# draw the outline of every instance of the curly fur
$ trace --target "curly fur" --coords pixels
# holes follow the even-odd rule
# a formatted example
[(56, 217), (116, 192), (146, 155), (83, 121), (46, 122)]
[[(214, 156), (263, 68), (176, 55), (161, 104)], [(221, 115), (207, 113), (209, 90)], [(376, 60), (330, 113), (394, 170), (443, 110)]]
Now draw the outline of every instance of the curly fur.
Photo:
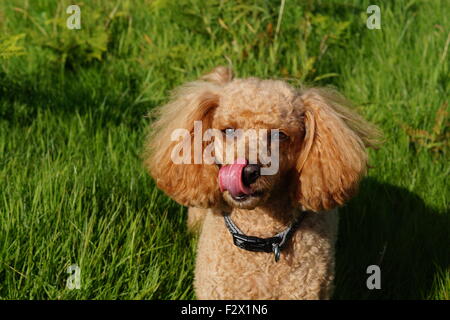
[[(323, 299), (331, 297), (334, 272), (334, 250), (338, 223), (337, 208), (355, 195), (360, 180), (366, 171), (367, 163), (366, 147), (374, 146), (379, 135), (377, 129), (368, 123), (348, 107), (349, 103), (338, 93), (329, 89), (307, 88), (297, 90), (283, 81), (252, 78), (234, 80), (230, 69), (219, 67), (197, 81), (189, 83), (176, 90), (169, 103), (159, 108), (146, 144), (145, 165), (156, 181), (158, 187), (179, 203), (189, 207), (188, 226), (192, 229), (201, 230), (199, 239), (194, 286), (199, 299)], [(192, 133), (195, 120), (202, 120), (204, 130), (209, 128), (280, 129), (289, 136), (288, 140), (280, 143), (280, 169), (275, 175), (262, 177), (252, 186), (264, 195), (245, 204), (238, 203), (231, 198), (227, 191), (220, 192), (217, 179), (219, 168), (216, 164), (173, 164), (170, 155), (176, 143), (171, 141), (171, 134), (174, 129), (183, 128)], [(223, 215), (226, 211), (245, 234), (268, 238), (285, 229), (299, 209), (312, 211), (304, 220), (281, 255), (280, 261), (276, 264), (271, 254), (245, 251), (233, 245), (231, 236), (224, 225)]]

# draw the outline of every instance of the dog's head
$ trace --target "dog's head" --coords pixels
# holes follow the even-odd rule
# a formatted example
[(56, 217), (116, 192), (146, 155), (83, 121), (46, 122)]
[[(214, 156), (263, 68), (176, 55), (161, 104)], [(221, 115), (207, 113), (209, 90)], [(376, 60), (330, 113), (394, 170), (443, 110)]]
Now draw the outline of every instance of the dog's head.
[(316, 89), (296, 90), (283, 81), (253, 79), (233, 79), (230, 69), (219, 67), (197, 81), (189, 83), (177, 90), (170, 103), (158, 109), (157, 120), (153, 124), (148, 140), (145, 164), (161, 189), (182, 205), (209, 208), (224, 205), (247, 209), (263, 205), (273, 197), (288, 197), (297, 204), (308, 210), (317, 211), (328, 210), (342, 204), (354, 194), (361, 178), (366, 171), (367, 159), (366, 147), (371, 145), (376, 141), (377, 130), (345, 106), (349, 103), (342, 97), (332, 90)]

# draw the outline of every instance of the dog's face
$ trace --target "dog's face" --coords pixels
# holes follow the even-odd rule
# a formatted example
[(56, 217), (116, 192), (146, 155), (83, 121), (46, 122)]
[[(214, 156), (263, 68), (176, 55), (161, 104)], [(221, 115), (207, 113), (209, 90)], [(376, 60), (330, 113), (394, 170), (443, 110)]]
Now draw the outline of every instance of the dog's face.
[[(145, 164), (159, 187), (182, 205), (207, 208), (227, 206), (249, 209), (262, 205), (273, 197), (288, 195), (293, 204), (314, 211), (329, 210), (347, 201), (356, 191), (361, 176), (365, 173), (367, 160), (365, 147), (375, 144), (378, 132), (374, 127), (346, 107), (347, 101), (334, 91), (320, 89), (296, 90), (283, 81), (253, 79), (233, 79), (228, 68), (218, 67), (199, 81), (192, 82), (180, 88), (168, 104), (160, 108), (148, 139)], [(180, 130), (185, 133), (181, 143), (173, 135)], [(208, 151), (212, 157), (212, 161), (205, 161), (204, 155), (197, 152)], [(181, 149), (183, 154), (182, 161), (173, 161)], [(227, 143), (227, 138), (236, 142), (235, 144)], [(196, 124), (201, 122), (201, 129), (197, 130)], [(260, 150), (265, 151), (265, 158), (261, 155)], [(214, 131), (214, 135), (208, 136), (210, 130)]]
[[(232, 81), (224, 86), (212, 117), (212, 127), (221, 131), (223, 144), (215, 142), (215, 151), (216, 163), (219, 169), (218, 184), (224, 174), (234, 175), (230, 179), (238, 179), (242, 181), (227, 181), (228, 184), (242, 184), (244, 190), (229, 188), (225, 185), (221, 190), (223, 198), (229, 206), (247, 209), (252, 209), (265, 203), (273, 197), (284, 196), (290, 188), (291, 178), (295, 173), (296, 160), (300, 151), (304, 134), (304, 120), (302, 107), (295, 102), (296, 92), (284, 82), (267, 80), (250, 79)], [(238, 158), (246, 160), (242, 166), (232, 166)], [(261, 152), (267, 155), (269, 159), (262, 159)], [(242, 147), (243, 153), (239, 155), (238, 145)], [(227, 141), (234, 141), (232, 145), (226, 144)], [(230, 173), (224, 173), (229, 168)], [(234, 155), (227, 158), (227, 154)]]

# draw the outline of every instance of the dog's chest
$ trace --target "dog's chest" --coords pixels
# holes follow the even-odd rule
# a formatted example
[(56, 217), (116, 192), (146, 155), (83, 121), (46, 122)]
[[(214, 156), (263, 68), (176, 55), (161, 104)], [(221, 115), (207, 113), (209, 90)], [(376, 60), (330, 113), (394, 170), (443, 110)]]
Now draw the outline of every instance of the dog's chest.
[(222, 217), (210, 213), (205, 219), (200, 238), (198, 250), (195, 283), (198, 298), (235, 299), (275, 299), (292, 298), (292, 294), (301, 298), (308, 295), (308, 286), (316, 286), (328, 281), (333, 268), (334, 256), (334, 245), (337, 220), (328, 214), (314, 217), (303, 222), (301, 227), (296, 231), (287, 247), (283, 250), (279, 261), (275, 262), (274, 255), (270, 253), (246, 251), (233, 245), (232, 237), (226, 228)]

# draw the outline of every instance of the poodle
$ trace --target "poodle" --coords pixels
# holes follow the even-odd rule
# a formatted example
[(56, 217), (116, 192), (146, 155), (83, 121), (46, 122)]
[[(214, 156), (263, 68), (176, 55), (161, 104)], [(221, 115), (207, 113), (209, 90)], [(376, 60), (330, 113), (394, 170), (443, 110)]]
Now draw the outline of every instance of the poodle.
[[(375, 146), (379, 135), (378, 130), (349, 108), (349, 102), (335, 90), (319, 88), (296, 89), (284, 81), (253, 78), (234, 78), (229, 68), (218, 67), (199, 79), (182, 86), (175, 91), (169, 103), (157, 109), (146, 144), (144, 164), (160, 189), (177, 202), (188, 207), (188, 228), (199, 232), (194, 284), (196, 297), (200, 299), (329, 299), (333, 293), (334, 255), (338, 224), (337, 208), (355, 195), (359, 182), (366, 172), (368, 159), (366, 148)], [(260, 160), (250, 161), (249, 155), (255, 148), (255, 140), (265, 147), (276, 145), (278, 150), (267, 152), (271, 156), (276, 153), (276, 173), (262, 174), (269, 164)], [(183, 160), (197, 157), (196, 161), (173, 161), (180, 150), (180, 140), (174, 138), (174, 131), (185, 130)], [(236, 141), (245, 139), (243, 153), (227, 157), (223, 155), (237, 149), (237, 144), (223, 144), (226, 138)], [(195, 155), (199, 147), (204, 150), (208, 149), (213, 161)], [(260, 136), (235, 134), (238, 129), (264, 132)], [(215, 130), (209, 138), (204, 136), (210, 128)], [(194, 136), (200, 132), (200, 139)]]

